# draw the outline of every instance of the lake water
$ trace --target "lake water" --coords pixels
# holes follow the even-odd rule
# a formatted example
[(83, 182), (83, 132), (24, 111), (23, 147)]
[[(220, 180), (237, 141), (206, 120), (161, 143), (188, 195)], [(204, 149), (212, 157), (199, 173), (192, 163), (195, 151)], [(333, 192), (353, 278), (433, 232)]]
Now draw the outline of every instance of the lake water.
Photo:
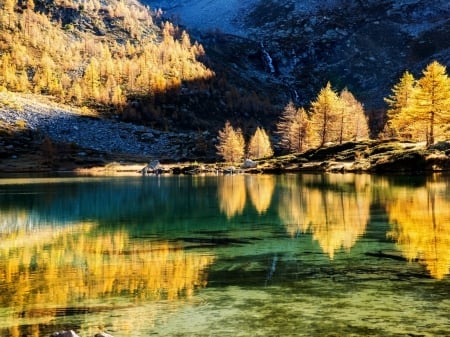
[(175, 336), (450, 336), (450, 177), (438, 175), (423, 177), (391, 177), (343, 174), (326, 175), (200, 176), (93, 178), (80, 177), (0, 179), (0, 336), (47, 336), (56, 331), (73, 329), (80, 337), (92, 337), (101, 330), (118, 337)]

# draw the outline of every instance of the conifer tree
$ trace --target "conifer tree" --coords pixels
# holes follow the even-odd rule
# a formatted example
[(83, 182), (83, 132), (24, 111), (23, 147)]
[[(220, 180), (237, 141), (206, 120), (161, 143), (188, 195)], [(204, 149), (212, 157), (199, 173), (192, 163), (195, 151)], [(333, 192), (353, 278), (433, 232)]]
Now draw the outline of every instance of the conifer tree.
[(435, 61), (426, 67), (423, 73), (423, 77), (418, 80), (414, 97), (414, 105), (408, 110), (408, 114), (418, 121), (423, 121), (425, 125), (425, 130), (427, 135), (426, 140), (428, 146), (434, 144), (435, 140), (435, 134), (436, 128), (439, 128), (450, 122), (450, 80), (446, 72), (446, 67)]
[(251, 159), (257, 159), (269, 157), (273, 155), (273, 152), (270, 140), (267, 134), (263, 128), (257, 127), (257, 128), (254, 134), (251, 138), (248, 147), (248, 157)]
[(84, 76), (83, 76), (85, 92), (84, 95), (91, 98), (95, 99), (99, 97), (100, 91), (101, 82), (100, 81), (100, 77), (98, 69), (99, 69), (99, 64), (96, 58), (92, 57), (88, 65), (85, 70)]
[(228, 121), (227, 121), (223, 129), (219, 131), (218, 140), (218, 144), (216, 147), (218, 151), (217, 153), (227, 162), (235, 163), (242, 160), (244, 156), (245, 148), (245, 141), (242, 132), (239, 128), (235, 130)]
[(304, 108), (297, 109), (291, 100), (285, 108), (277, 125), (277, 132), (280, 136), (280, 146), (290, 153), (300, 153), (307, 149), (309, 145), (309, 118)]
[(405, 71), (400, 80), (392, 89), (392, 94), (383, 100), (390, 106), (387, 112), (388, 122), (388, 127), (391, 128), (395, 135), (411, 138), (413, 131), (411, 128), (411, 122), (406, 112), (412, 106), (415, 87), (415, 81), (414, 77), (410, 72)]
[(338, 140), (338, 131), (337, 124), (339, 120), (340, 102), (338, 95), (331, 87), (331, 83), (329, 81), (326, 86), (320, 91), (315, 101), (311, 103), (310, 115), (311, 127), (311, 133), (313, 142), (320, 147), (324, 146), (328, 142)]
[(341, 128), (339, 140), (340, 144), (344, 141), (355, 140), (359, 140), (369, 138), (369, 129), (367, 119), (365, 115), (363, 106), (354, 96), (347, 88), (344, 88), (339, 95), (342, 115), (340, 126)]

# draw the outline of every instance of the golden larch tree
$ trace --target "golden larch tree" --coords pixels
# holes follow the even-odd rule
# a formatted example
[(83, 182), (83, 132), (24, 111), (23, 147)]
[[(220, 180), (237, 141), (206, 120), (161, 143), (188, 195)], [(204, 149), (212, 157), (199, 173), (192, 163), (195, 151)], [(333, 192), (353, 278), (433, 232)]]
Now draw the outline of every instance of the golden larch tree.
[(310, 125), (308, 116), (304, 108), (297, 109), (291, 100), (286, 106), (277, 124), (277, 132), (280, 137), (279, 145), (290, 153), (301, 153), (309, 147), (309, 127)]
[(347, 88), (344, 88), (339, 95), (341, 107), (341, 116), (339, 142), (342, 143), (343, 141), (358, 140), (365, 139), (369, 138), (369, 129), (366, 115), (365, 115), (363, 106), (354, 96)]
[(245, 148), (245, 141), (241, 129), (235, 130), (232, 126), (228, 120), (223, 129), (219, 131), (218, 136), (218, 144), (216, 147), (218, 151), (217, 154), (219, 155), (227, 162), (235, 163), (242, 160), (244, 158)]
[(337, 129), (340, 113), (340, 102), (339, 97), (336, 92), (332, 89), (330, 81), (326, 86), (322, 88), (317, 97), (316, 100), (311, 103), (310, 115), (311, 131), (312, 140), (317, 146), (322, 147), (328, 142), (335, 141), (338, 139), (338, 127)]
[(257, 159), (269, 157), (273, 156), (273, 151), (269, 137), (263, 128), (257, 127), (257, 128), (254, 134), (251, 138), (249, 142), (248, 149), (248, 157), (251, 159)]
[(84, 87), (85, 93), (84, 91), (85, 96), (92, 97), (90, 98), (96, 99), (99, 97), (101, 84), (99, 70), (99, 63), (96, 58), (92, 57), (88, 65), (85, 70), (83, 78), (84, 82)]
[(416, 86), (416, 90), (414, 94), (414, 105), (409, 109), (408, 114), (412, 117), (411, 121), (424, 121), (426, 134), (427, 145), (433, 145), (435, 141), (435, 131), (450, 122), (450, 80), (446, 72), (446, 67), (435, 61), (426, 67), (423, 73), (423, 77), (418, 80)]
[(413, 98), (415, 87), (415, 81), (414, 77), (410, 72), (406, 71), (402, 76), (399, 81), (392, 89), (392, 94), (383, 100), (390, 106), (387, 112), (388, 121), (387, 126), (393, 135), (408, 138), (415, 138), (417, 135), (411, 127), (411, 123), (406, 112), (410, 108), (413, 103)]

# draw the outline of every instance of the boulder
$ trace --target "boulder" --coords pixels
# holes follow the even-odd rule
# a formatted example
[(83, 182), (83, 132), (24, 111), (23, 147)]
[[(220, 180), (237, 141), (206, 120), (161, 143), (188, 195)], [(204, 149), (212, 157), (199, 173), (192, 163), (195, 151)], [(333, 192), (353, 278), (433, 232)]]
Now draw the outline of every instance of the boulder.
[(257, 167), (257, 163), (254, 161), (250, 159), (245, 159), (244, 163), (241, 166), (242, 169), (256, 168)]

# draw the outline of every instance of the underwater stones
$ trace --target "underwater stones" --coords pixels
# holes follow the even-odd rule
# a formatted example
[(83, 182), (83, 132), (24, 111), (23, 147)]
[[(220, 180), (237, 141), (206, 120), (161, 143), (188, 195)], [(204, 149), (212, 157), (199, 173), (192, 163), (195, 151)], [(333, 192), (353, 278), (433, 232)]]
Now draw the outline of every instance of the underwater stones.
[(64, 331), (56, 332), (51, 335), (51, 337), (80, 337), (72, 330), (68, 330), (70, 331)]
[[(62, 331), (56, 332), (51, 335), (51, 337), (79, 337), (73, 330), (69, 330), (67, 331)], [(96, 336), (93, 337), (113, 337), (113, 336), (105, 332), (100, 332), (94, 335)]]
[(113, 337), (113, 336), (109, 334), (104, 332), (99, 332), (101, 333), (97, 333), (94, 337)]

